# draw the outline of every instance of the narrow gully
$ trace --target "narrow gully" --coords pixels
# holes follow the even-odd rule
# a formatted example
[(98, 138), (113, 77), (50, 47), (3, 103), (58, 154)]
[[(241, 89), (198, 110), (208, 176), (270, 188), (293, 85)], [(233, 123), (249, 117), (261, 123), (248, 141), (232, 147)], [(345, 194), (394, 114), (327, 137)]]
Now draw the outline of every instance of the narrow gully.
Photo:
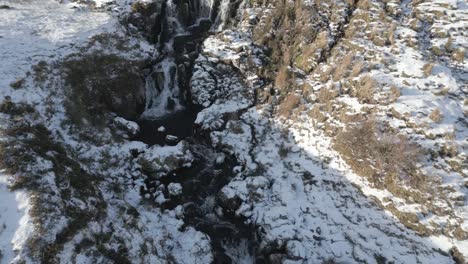
[[(234, 176), (233, 169), (239, 165), (235, 157), (214, 148), (203, 133), (195, 129), (194, 122), (202, 107), (193, 104), (191, 99), (190, 82), (195, 60), (200, 52), (200, 46), (211, 30), (226, 22), (235, 12), (230, 10), (231, 0), (167, 0), (161, 5), (161, 9), (157, 17), (162, 26), (155, 37), (159, 55), (146, 80), (146, 109), (138, 123), (141, 131), (138, 140), (151, 145), (159, 145), (176, 144), (180, 139), (187, 142), (194, 159), (191, 167), (180, 169), (161, 179), (146, 178), (145, 183), (148, 190), (162, 185), (166, 186), (170, 183), (180, 183), (183, 190), (181, 195), (161, 205), (162, 209), (172, 209), (180, 205), (184, 207), (184, 221), (186, 226), (191, 226), (209, 236), (211, 241), (214, 263), (254, 263), (259, 242), (256, 239), (256, 229), (254, 225), (245, 224), (245, 220), (226, 210), (219, 204), (218, 193)], [(177, 140), (168, 142), (167, 135), (177, 136)], [(238, 3), (234, 2), (233, 7), (238, 8)]]

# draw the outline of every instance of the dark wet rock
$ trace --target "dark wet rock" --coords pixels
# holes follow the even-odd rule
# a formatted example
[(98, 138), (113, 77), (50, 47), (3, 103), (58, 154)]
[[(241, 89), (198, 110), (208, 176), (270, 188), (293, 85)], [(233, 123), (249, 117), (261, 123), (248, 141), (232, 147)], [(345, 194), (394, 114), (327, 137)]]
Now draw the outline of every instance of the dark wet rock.
[[(194, 127), (193, 123), (197, 117), (198, 109), (197, 107), (190, 107), (182, 111), (176, 112), (163, 118), (152, 120), (139, 120), (138, 123), (140, 125), (141, 131), (138, 140), (142, 141), (150, 145), (158, 144), (163, 145), (167, 144), (166, 139), (166, 135), (172, 135), (177, 136), (180, 140), (184, 139), (193, 135)], [(163, 129), (159, 128), (163, 127)]]
[(0, 5), (0, 10), (3, 9), (11, 9), (13, 8), (7, 5)]
[(126, 19), (126, 23), (133, 25), (140, 32), (151, 42), (155, 42), (157, 37), (162, 30), (161, 25), (162, 20), (161, 19), (162, 15), (157, 12), (161, 9), (161, 3), (156, 1), (151, 3), (143, 2), (135, 2), (132, 6), (132, 11)]
[(462, 264), (467, 263), (462, 253), (455, 247), (451, 249), (450, 250), (449, 252), (456, 264)]
[(83, 123), (83, 118), (96, 124), (102, 121), (102, 116), (107, 113), (114, 112), (118, 115), (126, 119), (135, 120), (139, 117), (144, 107), (144, 99), (145, 95), (143, 77), (139, 74), (145, 63), (143, 60), (133, 61), (115, 54), (106, 54), (98, 52), (71, 55), (65, 59), (61, 66), (61, 70), (65, 77), (67, 97), (68, 102), (65, 105), (68, 114), (73, 122), (78, 124)]
[(256, 16), (253, 15), (249, 17), (249, 24), (252, 25), (256, 25), (258, 22), (258, 20)]
[(268, 263), (273, 264), (282, 264), (286, 256), (284, 254), (278, 253), (273, 253), (268, 256)]
[(156, 71), (152, 73), (152, 80), (155, 81), (155, 86), (158, 91), (162, 91), (161, 90), (164, 86), (164, 73), (161, 71)]
[(218, 193), (219, 204), (226, 210), (234, 212), (235, 211), (239, 208), (242, 203), (242, 199), (235, 193), (234, 189), (228, 188), (224, 188)]

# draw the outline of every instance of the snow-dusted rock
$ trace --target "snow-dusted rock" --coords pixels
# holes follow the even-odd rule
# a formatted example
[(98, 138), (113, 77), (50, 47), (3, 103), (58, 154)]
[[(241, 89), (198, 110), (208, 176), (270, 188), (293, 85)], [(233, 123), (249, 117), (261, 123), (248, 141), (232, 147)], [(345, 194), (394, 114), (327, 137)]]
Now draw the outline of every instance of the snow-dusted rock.
[(170, 183), (167, 187), (169, 194), (173, 196), (177, 196), (181, 194), (183, 190), (181, 184), (179, 183)]
[(291, 240), (286, 243), (286, 250), (288, 257), (289, 258), (293, 260), (301, 260), (305, 258), (306, 258), (306, 250), (300, 241), (295, 240)]
[(139, 125), (135, 122), (127, 120), (121, 117), (115, 117), (113, 121), (114, 121), (114, 126), (118, 129), (123, 131), (125, 137), (130, 139), (133, 138), (139, 134), (140, 129)]
[(193, 160), (193, 156), (186, 146), (186, 142), (182, 141), (175, 146), (164, 146), (162, 147), (158, 145), (153, 146), (147, 149), (144, 153), (139, 156), (138, 162), (142, 166), (142, 170), (146, 173), (153, 174), (159, 177), (165, 176), (168, 173), (172, 172), (180, 168), (190, 166)]

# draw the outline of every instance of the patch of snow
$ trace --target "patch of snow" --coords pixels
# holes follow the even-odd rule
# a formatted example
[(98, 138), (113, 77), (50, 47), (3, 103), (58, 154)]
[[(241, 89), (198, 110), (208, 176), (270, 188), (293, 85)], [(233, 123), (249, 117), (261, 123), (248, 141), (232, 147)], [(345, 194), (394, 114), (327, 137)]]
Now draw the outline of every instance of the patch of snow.
[(29, 200), (27, 194), (21, 191), (15, 191), (13, 192), (8, 189), (7, 176), (0, 171), (0, 250), (0, 264), (9, 263), (15, 258), (17, 251), (21, 250), (23, 244), (32, 232), (32, 227), (28, 213), (28, 202)]

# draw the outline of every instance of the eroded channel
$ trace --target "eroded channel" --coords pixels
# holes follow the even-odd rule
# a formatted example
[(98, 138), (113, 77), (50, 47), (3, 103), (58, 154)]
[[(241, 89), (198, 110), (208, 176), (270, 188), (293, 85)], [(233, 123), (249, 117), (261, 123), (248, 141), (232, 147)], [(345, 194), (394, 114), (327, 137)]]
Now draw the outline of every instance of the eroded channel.
[[(239, 4), (234, 1), (224, 0), (200, 0), (178, 1), (169, 0), (162, 3), (156, 16), (161, 27), (156, 32), (155, 40), (158, 51), (155, 61), (146, 79), (146, 108), (139, 121), (140, 133), (137, 139), (151, 145), (174, 145), (184, 139), (189, 152), (194, 156), (190, 167), (184, 167), (172, 172), (168, 176), (160, 178), (148, 176), (145, 180), (146, 190), (153, 190), (161, 186), (167, 186), (172, 183), (178, 183), (182, 188), (181, 194), (166, 201), (160, 206), (164, 209), (173, 209), (182, 205), (185, 225), (193, 227), (209, 236), (215, 263), (255, 263), (258, 245), (255, 226), (246, 224), (244, 220), (222, 206), (218, 195), (220, 191), (232, 178), (239, 169), (239, 165), (235, 157), (213, 147), (208, 137), (193, 124), (202, 107), (192, 103), (190, 81), (195, 60), (200, 52), (200, 46), (206, 37), (232, 17)], [(142, 191), (143, 196), (148, 194)]]

